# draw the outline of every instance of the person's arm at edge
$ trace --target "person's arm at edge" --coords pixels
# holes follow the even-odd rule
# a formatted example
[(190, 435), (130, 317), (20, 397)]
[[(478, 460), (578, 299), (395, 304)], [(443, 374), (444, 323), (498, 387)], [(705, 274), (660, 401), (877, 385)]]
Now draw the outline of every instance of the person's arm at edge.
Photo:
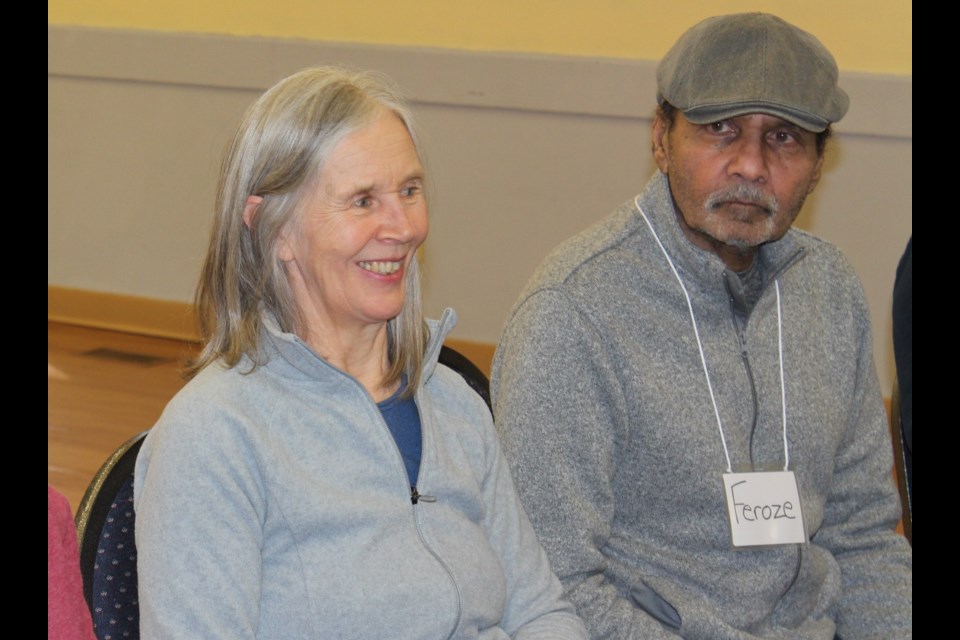
[(80, 564), (78, 540), (71, 506), (67, 498), (48, 482), (48, 640), (54, 638), (69, 638), (73, 640), (97, 640), (94, 630), (91, 613), (83, 594), (83, 582)]
[(485, 405), (478, 403), (481, 410), (487, 470), (483, 485), (484, 500), (488, 506), (484, 524), (490, 535), (490, 542), (500, 556), (506, 582), (507, 596), (503, 624), (504, 629), (516, 640), (586, 640), (589, 636), (582, 620), (578, 617), (572, 604), (564, 598), (561, 584), (552, 570), (545, 552), (519, 499), (489, 411)]
[(850, 403), (848, 434), (837, 457), (831, 494), (825, 507), (824, 522), (814, 541), (830, 549), (842, 569), (843, 589), (837, 607), (838, 635), (843, 638), (878, 637), (904, 638), (912, 636), (912, 553), (905, 539), (894, 531), (900, 512), (898, 495), (892, 476), (892, 451), (888, 418), (884, 408), (872, 352), (872, 334), (869, 322), (869, 310), (858, 280), (854, 294), (854, 315), (862, 319), (858, 336), (857, 391)]
[(498, 346), (493, 365), (491, 390), (497, 426), (521, 499), (569, 599), (574, 603), (593, 637), (620, 638), (674, 638), (678, 637), (617, 592), (605, 577), (606, 561), (602, 549), (610, 534), (613, 517), (613, 483), (616, 432), (627, 428), (620, 384), (605, 352), (609, 346), (561, 292), (542, 289), (522, 302), (509, 319)]

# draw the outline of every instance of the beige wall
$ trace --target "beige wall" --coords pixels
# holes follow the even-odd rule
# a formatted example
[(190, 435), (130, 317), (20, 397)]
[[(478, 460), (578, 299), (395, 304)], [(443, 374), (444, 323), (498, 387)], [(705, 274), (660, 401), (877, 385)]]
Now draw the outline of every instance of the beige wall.
[[(462, 316), (454, 338), (494, 343), (508, 309), (535, 266), (549, 249), (638, 192), (654, 167), (649, 156), (649, 118), (654, 102), (653, 57), (616, 57), (595, 49), (604, 42), (595, 12), (580, 7), (583, 38), (559, 38), (530, 14), (522, 17), (530, 36), (507, 38), (478, 17), (464, 48), (441, 48), (428, 34), (464, 30), (464, 19), (423, 31), (417, 46), (408, 46), (384, 24), (409, 24), (393, 14), (396, 2), (365, 22), (343, 19), (339, 37), (324, 39), (295, 30), (304, 22), (329, 28), (330, 20), (281, 18), (247, 22), (281, 37), (244, 36), (235, 15), (258, 16), (253, 6), (219, 22), (203, 2), (143, 7), (133, 16), (130, 3), (96, 2), (77, 7), (57, 1), (49, 3), (48, 88), (48, 285), (185, 303), (190, 300), (205, 245), (220, 151), (244, 107), (268, 86), (291, 71), (316, 62), (335, 62), (385, 70), (407, 90), (423, 128), (436, 195), (425, 259), (427, 309), (434, 315), (449, 305)], [(896, 62), (864, 74), (854, 66), (842, 69), (842, 82), (853, 98), (850, 114), (837, 126), (825, 177), (797, 224), (841, 246), (863, 278), (874, 320), (878, 370), (888, 393), (893, 372), (889, 314), (894, 268), (912, 230), (912, 85), (909, 46)], [(636, 34), (621, 41), (633, 46), (661, 39), (668, 23), (637, 19)], [(608, 32), (634, 13), (626, 2), (604, 4)], [(317, 9), (280, 1), (277, 13), (315, 18)], [(872, 51), (878, 34), (894, 26), (886, 22), (862, 42), (864, 51)], [(519, 18), (498, 1), (487, 7), (504, 9), (508, 32)], [(807, 21), (826, 13), (826, 3), (812, 2)], [(374, 44), (340, 44), (343, 40), (364, 41), (364, 33), (385, 39)], [(752, 7), (723, 2), (733, 10)], [(350, 2), (337, 15), (348, 16)]]
[(329, 0), (320, 3), (310, 0), (217, 0), (84, 0), (48, 0), (49, 24), (300, 39), (319, 41), (435, 47), (471, 51), (534, 53), (658, 60), (681, 32), (696, 21), (713, 14), (760, 10), (775, 13), (815, 34), (832, 50), (843, 70), (912, 75), (912, 3), (908, 0), (751, 0), (549, 0)]

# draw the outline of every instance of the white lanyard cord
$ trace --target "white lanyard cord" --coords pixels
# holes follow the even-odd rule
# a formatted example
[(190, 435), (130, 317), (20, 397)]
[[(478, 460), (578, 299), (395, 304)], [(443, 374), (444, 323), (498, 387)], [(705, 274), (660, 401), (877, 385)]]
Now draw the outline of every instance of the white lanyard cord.
[(777, 302), (778, 336), (778, 348), (780, 375), (783, 437), (784, 453), (785, 460), (784, 465), (784, 471), (787, 471), (789, 467), (789, 452), (787, 436), (787, 427), (784, 370), (783, 357), (782, 322), (781, 307), (781, 297), (780, 293), (779, 280), (775, 280), (775, 287)]
[[(732, 466), (719, 413), (706, 362), (704, 351), (690, 297), (684, 284), (668, 253), (660, 240), (658, 235), (639, 204), (639, 195), (635, 200), (635, 204), (667, 261), (685, 297), (698, 346), (702, 366), (715, 415), (722, 444), (727, 464), (727, 472), (732, 474)], [(783, 437), (785, 452), (785, 460), (784, 471), (788, 469), (789, 457), (787, 447), (786, 424), (785, 391), (783, 360), (781, 307), (779, 281), (775, 281), (777, 299), (778, 325), (778, 342), (782, 405)]]
[(705, 356), (689, 294), (667, 251), (661, 242), (658, 235), (637, 202), (636, 202), (638, 210), (649, 228), (667, 261), (681, 288), (686, 300), (696, 339), (709, 393), (715, 414), (719, 432), (727, 463), (727, 473), (733, 472), (729, 453), (722, 428), (722, 424), (705, 360)]

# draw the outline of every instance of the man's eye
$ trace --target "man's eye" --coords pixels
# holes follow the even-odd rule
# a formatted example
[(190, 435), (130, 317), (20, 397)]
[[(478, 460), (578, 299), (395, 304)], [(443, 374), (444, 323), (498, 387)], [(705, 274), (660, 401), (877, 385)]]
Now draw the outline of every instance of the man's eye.
[(372, 199), (368, 196), (365, 196), (354, 199), (353, 206), (363, 208), (368, 208), (372, 203)]
[(787, 131), (777, 131), (775, 134), (775, 139), (780, 143), (785, 143), (793, 141), (795, 138), (791, 132)]
[(410, 186), (401, 190), (401, 196), (409, 198), (414, 197), (420, 193), (421, 189), (419, 186)]
[(728, 130), (729, 127), (726, 121), (718, 121), (708, 125), (711, 131), (718, 133), (722, 133)]

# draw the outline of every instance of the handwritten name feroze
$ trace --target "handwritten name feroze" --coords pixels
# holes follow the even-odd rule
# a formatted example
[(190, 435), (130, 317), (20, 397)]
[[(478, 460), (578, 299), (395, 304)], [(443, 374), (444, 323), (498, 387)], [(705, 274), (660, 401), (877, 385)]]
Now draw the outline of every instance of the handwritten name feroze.
[(792, 471), (771, 472), (727, 473), (723, 475), (733, 547), (744, 547), (799, 543), (806, 543), (806, 538), (799, 494), (795, 476)]

